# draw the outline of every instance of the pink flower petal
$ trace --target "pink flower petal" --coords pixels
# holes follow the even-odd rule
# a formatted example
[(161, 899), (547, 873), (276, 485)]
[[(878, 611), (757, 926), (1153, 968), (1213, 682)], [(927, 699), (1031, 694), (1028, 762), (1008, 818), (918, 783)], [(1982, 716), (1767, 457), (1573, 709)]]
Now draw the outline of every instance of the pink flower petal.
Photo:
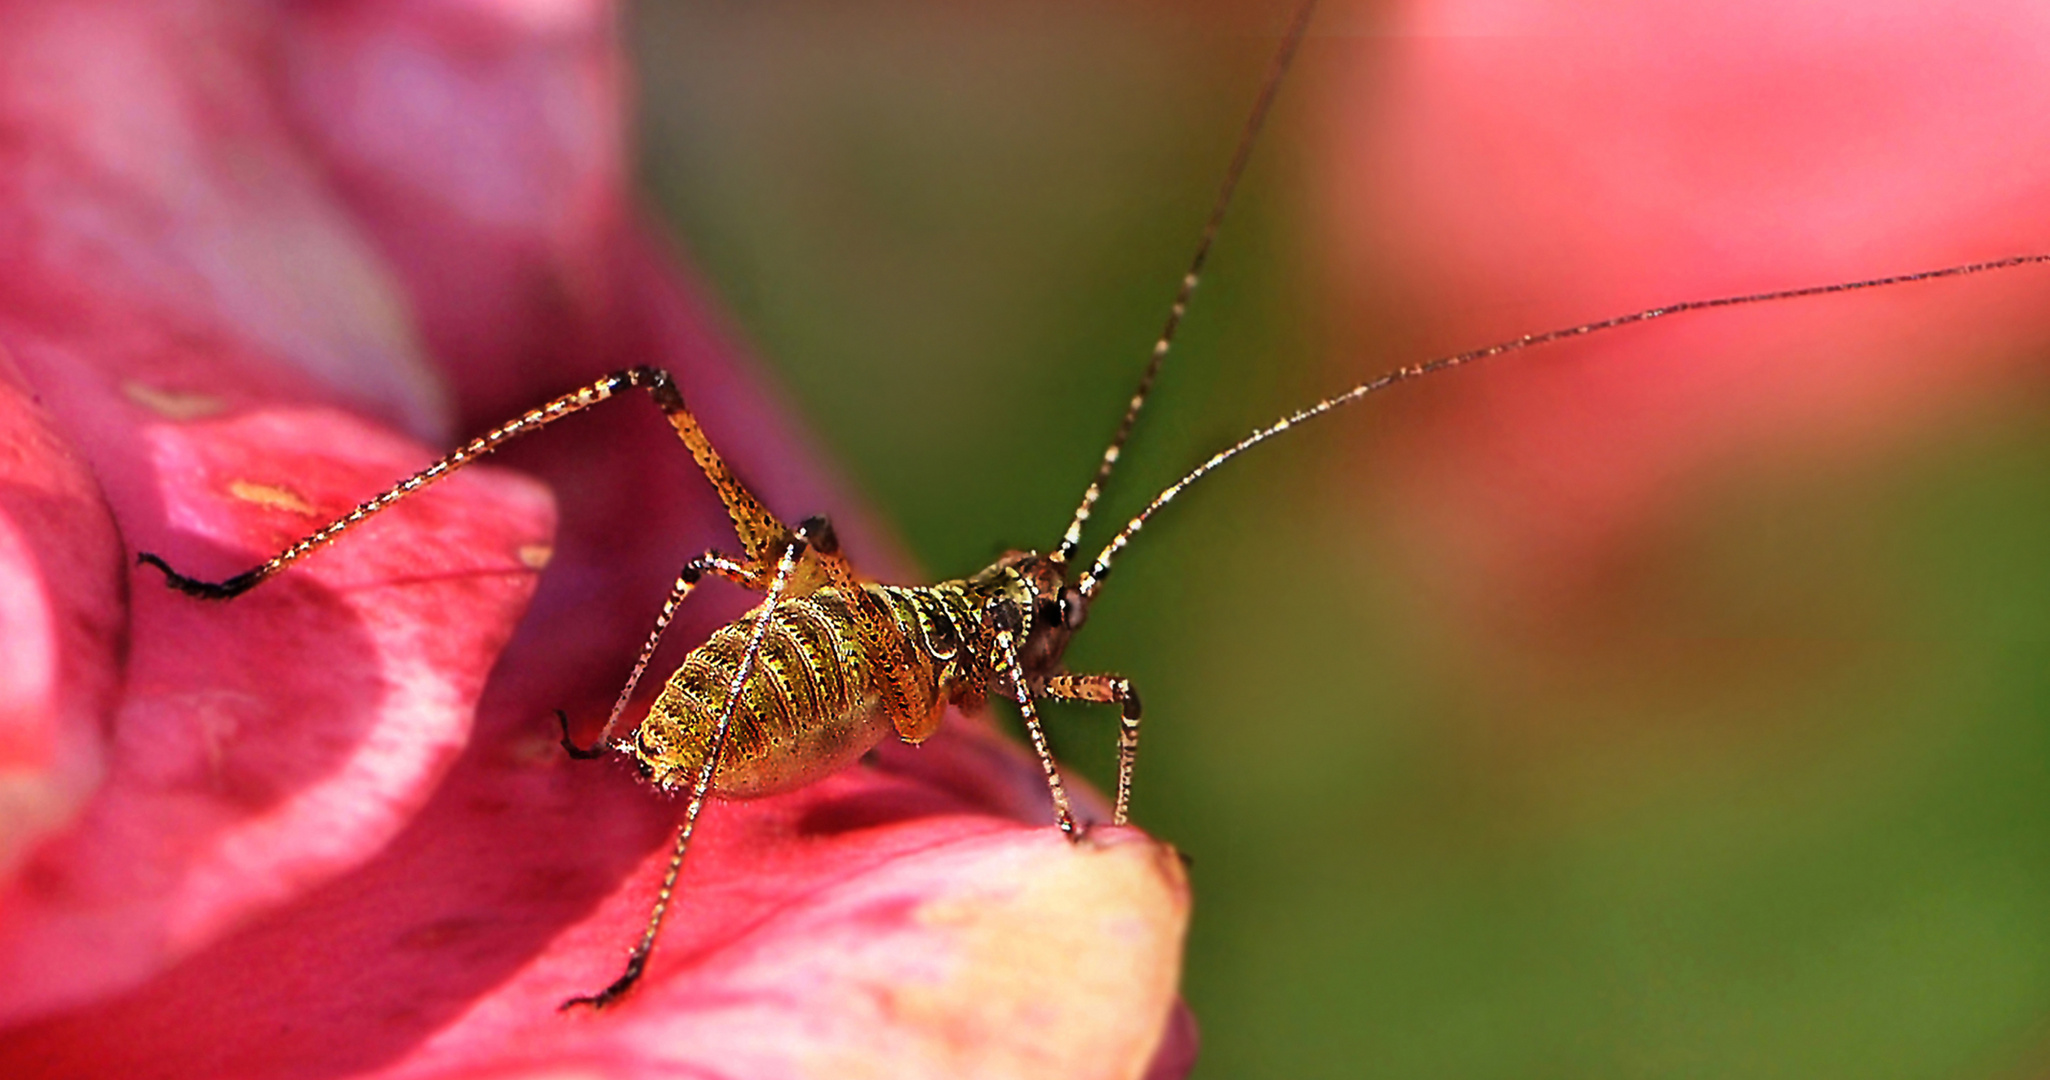
[[(1109, 829), (1074, 847), (1048, 829), (989, 816), (1045, 812), (1026, 786), (964, 798), (962, 781), (992, 770), (1034, 780), (1012, 744), (965, 725), (924, 749), (895, 748), (880, 766), (843, 773), (793, 795), (708, 812), (689, 878), (644, 987), (612, 1012), (556, 1014), (566, 992), (593, 989), (611, 979), (650, 902), (668, 823), (615, 767), (569, 762), (542, 740), (487, 755), (474, 747), (412, 829), (365, 870), (203, 954), (132, 995), (15, 1033), (0, 1060), (36, 1066), (22, 1076), (133, 1072), (173, 1062), (170, 1073), (220, 1075), (527, 1075), (581, 1070), (604, 1075), (670, 1075), (691, 1070), (751, 1076), (841, 1076), (852, 1061), (904, 1076), (1005, 1075), (1136, 1076), (1155, 1049), (1173, 1001), (1186, 899), (1174, 858), (1133, 832)], [(122, 1040), (91, 1037), (118, 1023)]]
[[(533, 580), (520, 550), (544, 540), (550, 512), (542, 492), (506, 476), (451, 481), (447, 495), (379, 524), (387, 543), (338, 550), (242, 604), (202, 606), (143, 579), (128, 611), (130, 642), (123, 699), (112, 715), (107, 779), (78, 822), (37, 851), (0, 896), (0, 1005), (15, 1014), (102, 993), (146, 976), (261, 910), (370, 855), (406, 822), (464, 739), (486, 666), (508, 634)], [(239, 566), (348, 507), (364, 491), (420, 459), (422, 449), (337, 414), (301, 409), (251, 410), (217, 419), (169, 419), (110, 392), (61, 385), (97, 379), (106, 357), (40, 341), (20, 351), (74, 431), (86, 431), (92, 465), (131, 540), (192, 566)], [(126, 560), (51, 582), (67, 594), (121, 593)], [(454, 608), (475, 614), (465, 625), (441, 626), (434, 615)], [(82, 715), (73, 721), (97, 733), (102, 718)], [(163, 393), (130, 383), (136, 397)]]
[[(389, 328), (393, 291), (376, 288), (375, 264), (280, 146), (284, 133), (249, 102), (235, 66), (211, 67), (216, 83), (180, 82), (180, 31), (213, 29), (203, 60), (233, 58), (237, 37), (201, 8), (38, 7), (10, 23), (5, 107), (17, 132), (0, 167), (0, 212), (12, 237), (0, 300), (6, 346), (83, 456), (130, 544), (225, 574), (343, 510), (425, 456), (425, 449), (328, 410), (284, 403), (326, 395), (356, 400), (410, 421), (434, 412), (406, 394), (421, 373)], [(107, 739), (105, 781), (77, 821), (19, 866), (0, 894), (0, 1016), (28, 1015), (142, 980), (258, 912), (369, 856), (406, 822), (464, 739), (485, 666), (508, 634), (535, 576), (519, 550), (544, 540), (551, 511), (532, 484), (478, 475), (449, 485), (448, 499), (381, 523), (387, 539), (323, 557), (269, 596), (222, 608), (194, 604), (147, 580), (127, 613), (126, 687), (118, 709), (67, 718), (71, 732)], [(59, 523), (35, 543), (76, 549), (85, 562), (47, 584), (74, 606), (123, 595), (129, 570), (89, 528)], [(425, 617), (462, 606), (475, 614), (464, 626), (438, 627)], [(70, 642), (63, 664), (90, 664), (92, 642)], [(286, 265), (315, 277), (275, 282), (268, 273)]]
[[(651, 362), (671, 366), (721, 449), (789, 517), (828, 510), (871, 571), (889, 556), (754, 385), (649, 242), (625, 198), (611, 7), (577, 3), (354, 3), (261, 7), (135, 1), (24, 13), (11, 27), (0, 113), (23, 136), (0, 146), (0, 228), (23, 239), (0, 255), (0, 339), (56, 418), (25, 475), (66, 477), (81, 509), (48, 521), (21, 514), (0, 490), (0, 571), (42, 585), (46, 608), (115, 620), (127, 586), (129, 653), (119, 705), (99, 701), (123, 659), (100, 638), (0, 623), (76, 679), (71, 704), (38, 705), (32, 723), (105, 756), (107, 782), (0, 887), (0, 1072), (21, 1076), (114, 1072), (173, 1075), (639, 1073), (749, 1061), (784, 1075), (836, 1074), (850, 1061), (916, 1074), (1172, 1075), (1189, 1063), (1194, 1035), (1174, 1001), (1187, 892), (1173, 857), (1135, 832), (1108, 830), (1072, 847), (1052, 832), (1037, 767), (985, 725), (966, 722), (789, 796), (710, 808), (647, 983), (614, 1012), (557, 1015), (556, 1003), (608, 981), (639, 931), (679, 807), (641, 788), (619, 764), (567, 761), (548, 726), (556, 705), (595, 717), (611, 697), (675, 567), (701, 549), (734, 543), (718, 503), (652, 408), (624, 402), (506, 455), (557, 483), (566, 527), (550, 545), (551, 507), (537, 486), (489, 468), (457, 475), (235, 602), (202, 604), (125, 565), (94, 500), (102, 495), (128, 544), (206, 576), (240, 571), (433, 456), (361, 415), (431, 435), (443, 427), (441, 399), (414, 347), (414, 325), (448, 371), (463, 428), (491, 422), (609, 368)], [(691, 641), (748, 603), (717, 587), (688, 607), (674, 634)], [(50, 766), (55, 818), (86, 782)], [(56, 546), (84, 562), (60, 574), (23, 556)], [(90, 478), (64, 459), (64, 439), (81, 448)], [(531, 614), (512, 628), (545, 562)]]
[(86, 466), (54, 429), (10, 361), (0, 355), (0, 597), (0, 641), (7, 644), (0, 652), (0, 875), (10, 875), (35, 842), (70, 819), (98, 784), (103, 767), (100, 720), (117, 701), (126, 646), (122, 589), (125, 559), (113, 523)]

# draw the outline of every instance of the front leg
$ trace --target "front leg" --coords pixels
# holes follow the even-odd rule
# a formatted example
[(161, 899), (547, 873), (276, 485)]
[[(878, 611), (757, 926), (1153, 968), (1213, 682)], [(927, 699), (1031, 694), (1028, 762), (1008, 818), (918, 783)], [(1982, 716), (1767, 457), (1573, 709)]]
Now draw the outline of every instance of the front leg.
[(1045, 696), (1058, 700), (1121, 705), (1121, 726), (1118, 750), (1118, 779), (1114, 806), (1113, 825), (1127, 824), (1131, 787), (1140, 733), (1141, 703), (1137, 691), (1125, 677), (1103, 674), (1059, 674), (1047, 678), (1044, 689)]
[(1015, 605), (1005, 602), (1008, 612), (1001, 608), (999, 627), (993, 637), (993, 651), (1011, 682), (1013, 694), (1034, 750), (1040, 761), (1048, 785), (1058, 827), (1071, 841), (1079, 839), (1069, 800), (1034, 704), (1024, 669), (1018, 658), (1013, 635), (1021, 621)]

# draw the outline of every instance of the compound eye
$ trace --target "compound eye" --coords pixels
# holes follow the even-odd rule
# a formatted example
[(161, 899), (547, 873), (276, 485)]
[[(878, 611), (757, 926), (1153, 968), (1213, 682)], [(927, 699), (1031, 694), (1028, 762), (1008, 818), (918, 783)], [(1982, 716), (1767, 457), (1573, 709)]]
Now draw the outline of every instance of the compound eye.
[(1062, 623), (1064, 618), (1064, 607), (1063, 603), (1053, 598), (1047, 598), (1040, 601), (1037, 611), (1036, 620), (1039, 625), (1051, 627)]

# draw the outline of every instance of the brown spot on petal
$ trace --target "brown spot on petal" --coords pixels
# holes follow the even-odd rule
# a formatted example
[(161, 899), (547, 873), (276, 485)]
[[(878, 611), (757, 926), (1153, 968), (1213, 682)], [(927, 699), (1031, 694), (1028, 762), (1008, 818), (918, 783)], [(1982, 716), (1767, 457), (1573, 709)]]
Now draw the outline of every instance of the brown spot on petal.
[(306, 516), (317, 516), (317, 510), (296, 493), (287, 488), (237, 479), (229, 483), (229, 492), (239, 499), (273, 509), (282, 510)]
[(572, 759), (563, 750), (558, 739), (537, 734), (525, 734), (507, 739), (504, 748), (504, 759), (507, 764), (518, 768), (554, 767), (562, 763), (571, 763)]
[(414, 926), (400, 933), (392, 942), (394, 948), (408, 950), (439, 950), (477, 938), (484, 927), (474, 918), (456, 916)]
[(187, 421), (215, 415), (225, 410), (228, 403), (216, 396), (197, 392), (166, 390), (135, 381), (123, 381), (121, 388), (123, 395), (130, 401), (162, 416), (177, 421)]
[(544, 569), (554, 557), (554, 548), (552, 544), (534, 543), (519, 546), (517, 556), (521, 564), (532, 570)]

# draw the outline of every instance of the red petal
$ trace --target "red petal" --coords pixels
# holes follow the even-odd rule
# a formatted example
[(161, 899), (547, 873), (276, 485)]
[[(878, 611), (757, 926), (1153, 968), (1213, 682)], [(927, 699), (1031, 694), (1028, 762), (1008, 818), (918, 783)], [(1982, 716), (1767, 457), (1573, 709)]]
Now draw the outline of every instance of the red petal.
[[(508, 477), (456, 477), (435, 497), (392, 513), (357, 544), (319, 554), (304, 567), (234, 604), (201, 604), (165, 590), (150, 571), (132, 598), (126, 690), (111, 719), (107, 780), (75, 825), (40, 849), (0, 897), (0, 982), (9, 1012), (32, 1011), (129, 984), (376, 851), (411, 817), (462, 744), (490, 661), (509, 634), (534, 578), (520, 552), (544, 540), (550, 512), (542, 492)], [(221, 419), (169, 421), (125, 401), (68, 390), (51, 395), (75, 429), (130, 432), (95, 440), (91, 460), (127, 533), (184, 566), (214, 570), (246, 565), (420, 460), (421, 449), (337, 414), (299, 409), (251, 409)], [(57, 584), (69, 594), (119, 591), (127, 567), (112, 561)], [(89, 373), (101, 356), (73, 353), (74, 371)], [(46, 386), (62, 379), (43, 367)]]
[[(391, 292), (285, 144), (283, 130), (249, 94), (245, 27), (198, 8), (31, 6), (8, 24), (5, 109), (15, 132), (0, 165), (0, 208), (10, 237), (0, 312), (8, 349), (84, 455), (131, 548), (154, 549), (197, 571), (232, 573), (416, 465), (425, 451), (333, 411), (265, 402), (344, 396), (416, 420), (434, 411), (406, 393), (420, 374), (391, 324)], [(195, 604), (146, 579), (127, 617), (132, 648), (119, 707), (71, 722), (106, 729), (107, 774), (99, 793), (67, 831), (43, 844), (0, 892), (0, 1016), (38, 1012), (142, 980), (251, 916), (368, 857), (406, 823), (464, 739), (486, 666), (508, 634), (534, 577), (519, 550), (545, 538), (550, 508), (531, 484), (477, 475), (379, 525), (385, 540), (325, 553), (267, 593), (228, 607)], [(44, 543), (75, 544), (85, 562), (50, 583), (68, 605), (93, 606), (122, 593), (129, 570), (89, 534), (44, 536)], [(192, 60), (204, 61), (215, 82), (180, 81)], [(453, 609), (471, 617), (447, 627), (429, 618)], [(61, 662), (91, 664), (85, 641)]]
[[(840, 1076), (849, 1062), (871, 1062), (901, 1076), (1013, 1075), (1136, 1076), (1155, 1049), (1173, 1001), (1187, 900), (1177, 862), (1133, 831), (1107, 830), (1073, 847), (1048, 828), (1009, 824), (991, 813), (1045, 812), (1037, 799), (957, 793), (989, 773), (1036, 781), (1013, 745), (968, 726), (786, 797), (708, 811), (687, 879), (645, 984), (610, 1012), (557, 1014), (560, 999), (611, 980), (651, 901), (668, 823), (615, 769), (566, 761), (538, 738), (525, 756), (472, 750), (410, 832), (366, 870), (211, 950), (131, 996), (16, 1033), (7, 1055), (37, 1075), (123, 1074), (176, 1061), (174, 1072), (216, 1075), (517, 1075), (581, 1068), (608, 1075), (673, 1075), (687, 1067), (752, 1076)], [(93, 1038), (116, 1024), (121, 1040)]]
[[(1152, 1058), (1187, 1065), (1187, 1023), (1168, 1029), (1187, 902), (1177, 864), (1136, 833), (1110, 832), (1073, 849), (1051, 832), (1037, 767), (981, 725), (967, 724), (786, 797), (710, 808), (647, 984), (611, 1014), (556, 1016), (557, 1000), (605, 981), (638, 931), (678, 806), (639, 787), (616, 765), (567, 762), (546, 726), (551, 708), (603, 709), (677, 565), (706, 546), (734, 543), (718, 503), (653, 411), (630, 401), (510, 455), (561, 483), (567, 526), (525, 626), (499, 655), (546, 549), (547, 505), (532, 486), (486, 470), (459, 474), (236, 601), (202, 604), (136, 576), (127, 693), (113, 717), (109, 784), (0, 896), (0, 983), (16, 1016), (73, 1006), (0, 1037), (9, 1076), (115, 1071), (192, 1074), (509, 1073), (584, 1064), (632, 1072), (747, 1056), (795, 1072), (849, 1056), (945, 1070), (1045, 1066), (1070, 1074), (1134, 1075)], [(712, 436), (775, 507), (793, 518), (828, 509), (870, 570), (888, 560), (745, 375), (624, 208), (610, 7), (575, 3), (326, 4), (266, 9), (116, 3), (15, 22), (6, 46), (42, 79), (0, 107), (26, 135), (0, 161), (0, 223), (24, 236), (0, 279), (0, 333), (90, 465), (129, 543), (203, 575), (234, 573), (424, 462), (430, 453), (328, 403), (431, 430), (439, 410), (412, 357), (406, 305), (450, 370), (465, 427), (492, 421), (609, 368), (653, 361), (674, 368)], [(709, 589), (677, 626), (686, 641), (736, 612), (742, 597)]]
[(101, 719), (117, 701), (126, 646), (123, 597), (124, 557), (112, 520), (85, 465), (56, 431), (9, 360), (0, 354), (0, 596), (0, 777), (0, 875), (11, 874), (36, 842), (69, 819), (97, 786), (103, 768)]

